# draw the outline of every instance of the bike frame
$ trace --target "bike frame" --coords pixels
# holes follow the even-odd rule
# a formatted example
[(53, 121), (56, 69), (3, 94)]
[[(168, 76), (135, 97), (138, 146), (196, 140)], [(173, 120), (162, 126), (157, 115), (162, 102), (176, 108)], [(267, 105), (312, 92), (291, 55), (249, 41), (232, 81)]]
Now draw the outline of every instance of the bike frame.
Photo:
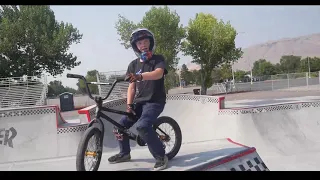
[[(92, 126), (95, 122), (101, 125), (102, 138), (104, 134), (104, 124), (102, 120), (103, 119), (107, 120), (109, 122), (118, 128), (121, 132), (126, 134), (129, 138), (129, 139), (136, 140), (137, 136), (137, 135), (131, 132), (126, 128), (108, 116), (103, 113), (104, 112), (110, 112), (112, 113), (134, 117), (135, 115), (136, 114), (126, 112), (124, 111), (107, 108), (102, 106), (103, 104), (103, 100), (106, 100), (110, 95), (112, 91), (117, 83), (122, 81), (126, 81), (125, 77), (117, 77), (115, 81), (112, 83), (107, 83), (87, 82), (87, 81), (85, 77), (80, 75), (74, 74), (67, 74), (68, 79), (69, 78), (74, 78), (81, 79), (84, 81), (88, 95), (88, 96), (96, 102), (97, 109), (96, 112), (96, 116), (94, 120), (89, 123), (88, 128)], [(102, 97), (99, 96), (93, 97), (88, 86), (89, 84), (104, 85), (112, 85), (109, 91), (106, 96), (102, 98)]]
[(104, 114), (103, 112), (109, 112), (122, 115), (131, 116), (132, 116), (132, 114), (127, 112), (113, 109), (108, 108), (101, 106), (102, 107), (97, 107), (98, 109), (97, 111), (95, 120), (94, 120), (90, 122), (88, 127), (92, 126), (95, 122), (96, 120), (102, 126), (101, 129), (103, 135), (104, 133), (104, 124), (102, 120), (103, 119), (104, 119), (112, 124), (118, 128), (122, 133), (126, 134), (129, 138), (129, 139), (136, 140), (137, 135), (131, 132), (126, 128), (111, 118), (109, 116)]

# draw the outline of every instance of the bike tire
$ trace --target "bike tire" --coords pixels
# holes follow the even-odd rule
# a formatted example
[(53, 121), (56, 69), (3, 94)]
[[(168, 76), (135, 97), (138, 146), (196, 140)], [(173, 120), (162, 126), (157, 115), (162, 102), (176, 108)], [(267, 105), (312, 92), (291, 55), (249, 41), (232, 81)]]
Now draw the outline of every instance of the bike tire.
[(76, 167), (77, 171), (86, 171), (84, 163), (84, 158), (87, 148), (88, 142), (92, 136), (96, 134), (99, 139), (99, 144), (101, 147), (99, 147), (97, 148), (101, 150), (101, 152), (98, 152), (98, 157), (97, 162), (95, 165), (95, 166), (92, 171), (97, 171), (100, 165), (101, 160), (102, 156), (102, 146), (104, 146), (100, 143), (101, 134), (102, 134), (99, 128), (92, 126), (87, 129), (83, 135), (79, 143), (76, 158)]
[(170, 160), (174, 158), (180, 150), (182, 142), (182, 134), (181, 129), (177, 122), (172, 118), (167, 116), (161, 116), (163, 117), (159, 117), (157, 122), (156, 122), (153, 127), (155, 131), (157, 127), (164, 123), (168, 123), (173, 129), (175, 133), (176, 137), (175, 138), (175, 143), (173, 149), (168, 153), (166, 153), (166, 155), (168, 158)]

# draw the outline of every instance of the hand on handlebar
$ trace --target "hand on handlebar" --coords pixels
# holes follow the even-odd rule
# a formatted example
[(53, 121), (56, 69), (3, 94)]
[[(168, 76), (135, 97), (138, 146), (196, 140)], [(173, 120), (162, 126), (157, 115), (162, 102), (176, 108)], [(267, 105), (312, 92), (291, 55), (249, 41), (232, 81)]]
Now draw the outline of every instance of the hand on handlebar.
[(140, 74), (136, 74), (130, 73), (128, 76), (129, 81), (130, 83), (138, 81), (141, 81), (142, 79), (142, 75)]
[(135, 111), (134, 113), (134, 108), (133, 104), (128, 104), (127, 107), (127, 112), (129, 113), (133, 113), (131, 114), (136, 115)]
[(137, 121), (138, 119), (138, 118), (135, 111), (134, 110), (134, 104), (128, 104), (127, 107), (127, 112), (131, 114), (127, 116), (129, 117), (128, 118), (133, 121)]
[(124, 76), (117, 76), (115, 81), (112, 83), (108, 83), (92, 82), (87, 82), (87, 80), (84, 76), (76, 74), (72, 74), (68, 73), (67, 76), (67, 78), (73, 78), (82, 79), (84, 81), (85, 87), (89, 97), (94, 100), (95, 99), (92, 95), (90, 89), (88, 85), (90, 84), (101, 85), (112, 85), (110, 89), (109, 90), (109, 91), (106, 96), (101, 99), (104, 100), (108, 98), (110, 96), (111, 92), (115, 86), (116, 84), (116, 83), (129, 80), (133, 78), (129, 77), (127, 78)]

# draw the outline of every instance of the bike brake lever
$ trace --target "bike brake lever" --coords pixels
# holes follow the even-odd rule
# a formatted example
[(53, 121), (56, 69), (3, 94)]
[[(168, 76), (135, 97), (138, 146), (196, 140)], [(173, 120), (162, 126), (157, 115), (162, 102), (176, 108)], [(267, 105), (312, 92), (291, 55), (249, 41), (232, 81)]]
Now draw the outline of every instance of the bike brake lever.
[(138, 120), (137, 119), (136, 113), (132, 110), (131, 111), (130, 115), (128, 115), (128, 118), (134, 121)]
[(131, 109), (132, 114), (135, 116), (136, 116), (136, 112), (135, 111)]

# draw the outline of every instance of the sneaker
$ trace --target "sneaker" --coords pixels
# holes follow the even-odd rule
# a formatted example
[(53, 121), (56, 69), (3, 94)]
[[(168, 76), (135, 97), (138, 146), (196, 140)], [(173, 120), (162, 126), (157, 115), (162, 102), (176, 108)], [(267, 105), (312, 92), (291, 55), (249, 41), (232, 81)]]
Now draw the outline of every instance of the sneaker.
[(165, 156), (162, 158), (157, 158), (156, 160), (156, 164), (154, 166), (154, 171), (159, 171), (167, 168), (168, 162), (168, 158), (169, 157)]
[(131, 160), (131, 155), (129, 154), (119, 154), (121, 153), (117, 154), (113, 156), (112, 156), (108, 159), (109, 163), (113, 164), (115, 163), (126, 162)]

